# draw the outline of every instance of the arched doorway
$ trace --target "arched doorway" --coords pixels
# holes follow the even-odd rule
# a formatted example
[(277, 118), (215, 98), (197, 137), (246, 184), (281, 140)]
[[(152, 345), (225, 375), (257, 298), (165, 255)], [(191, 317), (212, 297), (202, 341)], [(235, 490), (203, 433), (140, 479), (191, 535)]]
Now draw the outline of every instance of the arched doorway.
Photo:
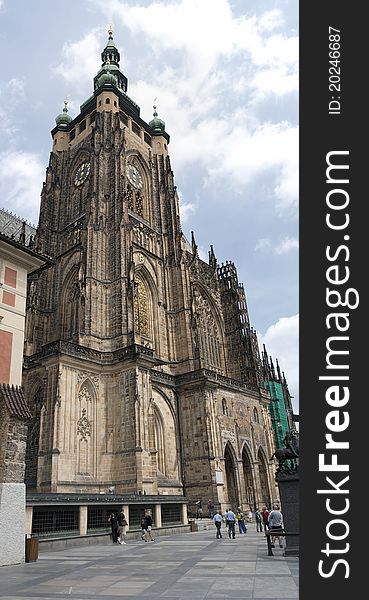
[(242, 453), (242, 461), (244, 478), (246, 495), (245, 493), (246, 502), (249, 506), (251, 510), (255, 510), (255, 504), (256, 504), (254, 483), (253, 479), (251, 461), (245, 446), (244, 447)]
[(267, 471), (264, 453), (259, 448), (258, 457), (259, 474), (260, 486), (260, 500), (263, 505), (269, 507), (271, 506), (271, 502), (269, 490)]
[(233, 508), (231, 509), (236, 510), (239, 505), (237, 486), (236, 468), (235, 463), (234, 454), (229, 443), (227, 443), (224, 456), (225, 460), (226, 481), (227, 487), (228, 504), (229, 504), (228, 508)]

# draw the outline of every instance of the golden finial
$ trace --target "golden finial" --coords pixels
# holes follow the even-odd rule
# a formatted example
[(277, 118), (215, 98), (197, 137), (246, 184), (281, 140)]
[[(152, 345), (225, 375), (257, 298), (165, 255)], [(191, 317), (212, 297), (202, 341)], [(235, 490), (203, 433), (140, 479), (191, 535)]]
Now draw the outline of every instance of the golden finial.
[(110, 24), (108, 30), (109, 39), (110, 38), (114, 37), (113, 36), (113, 24)]

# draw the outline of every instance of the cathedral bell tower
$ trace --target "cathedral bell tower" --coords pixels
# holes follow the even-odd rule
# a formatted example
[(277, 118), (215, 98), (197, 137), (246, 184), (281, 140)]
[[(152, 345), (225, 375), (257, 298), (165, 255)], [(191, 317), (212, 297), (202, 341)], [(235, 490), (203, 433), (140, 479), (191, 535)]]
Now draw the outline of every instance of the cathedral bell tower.
[[(183, 302), (181, 257), (183, 250), (177, 195), (168, 153), (169, 136), (154, 106), (154, 118), (148, 124), (141, 118), (139, 106), (127, 95), (128, 80), (120, 69), (120, 56), (110, 27), (106, 46), (102, 53), (102, 66), (95, 77), (93, 94), (81, 105), (79, 115), (72, 119), (66, 104), (52, 131), (52, 148), (43, 186), (36, 244), (37, 250), (55, 259), (55, 266), (30, 283), (24, 380), (34, 417), (29, 433), (26, 481), (29, 488), (41, 491), (98, 491), (112, 485), (120, 492), (158, 493), (158, 473), (174, 493), (181, 493), (177, 436), (171, 394), (165, 399), (151, 387), (149, 370), (189, 354), (190, 342), (183, 333), (180, 348), (173, 328), (168, 328), (172, 313), (180, 310), (188, 321)], [(164, 457), (164, 437), (167, 449)]]

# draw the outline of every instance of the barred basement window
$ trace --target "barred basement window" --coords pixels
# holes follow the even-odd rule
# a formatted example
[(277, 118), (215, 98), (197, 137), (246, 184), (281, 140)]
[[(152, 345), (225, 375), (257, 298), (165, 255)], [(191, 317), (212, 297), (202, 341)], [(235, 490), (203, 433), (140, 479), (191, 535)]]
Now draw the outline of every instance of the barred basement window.
[(145, 515), (146, 511), (151, 511), (153, 522), (155, 516), (154, 505), (129, 505), (129, 525), (130, 529), (140, 527), (141, 520)]
[(37, 507), (33, 507), (32, 530), (32, 534), (37, 534), (41, 537), (50, 537), (59, 534), (79, 533), (79, 507), (66, 507), (62, 506), (56, 507)]
[(162, 524), (165, 525), (181, 523), (181, 504), (172, 504), (164, 505), (164, 503), (161, 507)]
[(89, 532), (99, 530), (105, 530), (110, 529), (110, 524), (108, 521), (109, 515), (113, 512), (117, 515), (120, 511), (123, 505), (111, 505), (109, 506), (88, 506), (87, 523), (87, 531)]
[(133, 133), (134, 133), (139, 136), (140, 136), (141, 131), (139, 126), (134, 122), (132, 122), (132, 129)]

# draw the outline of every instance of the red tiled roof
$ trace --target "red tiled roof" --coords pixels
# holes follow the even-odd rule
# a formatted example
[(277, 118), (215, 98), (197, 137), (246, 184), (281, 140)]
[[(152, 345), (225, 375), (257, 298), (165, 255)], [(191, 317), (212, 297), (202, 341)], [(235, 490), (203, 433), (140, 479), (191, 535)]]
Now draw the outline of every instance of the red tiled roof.
[(1, 383), (0, 384), (0, 400), (2, 399), (5, 403), (6, 408), (11, 415), (27, 419), (32, 417), (24, 395), (22, 387)]

